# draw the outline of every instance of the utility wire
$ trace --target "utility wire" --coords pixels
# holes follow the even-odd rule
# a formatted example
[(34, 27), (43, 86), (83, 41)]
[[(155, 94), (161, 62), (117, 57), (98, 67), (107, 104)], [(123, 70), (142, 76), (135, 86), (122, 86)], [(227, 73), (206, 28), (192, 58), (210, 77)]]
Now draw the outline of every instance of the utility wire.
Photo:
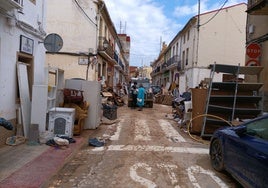
[(96, 26), (98, 25), (87, 15), (87, 14), (77, 1), (78, 0), (74, 0), (76, 4), (87, 18), (88, 20)]
[(223, 8), (228, 1), (229, 0), (225, 0), (225, 1), (221, 7), (222, 8), (218, 9), (216, 13), (206, 22), (200, 25), (199, 26), (199, 27), (204, 25), (210, 22), (210, 21), (216, 17), (216, 16)]

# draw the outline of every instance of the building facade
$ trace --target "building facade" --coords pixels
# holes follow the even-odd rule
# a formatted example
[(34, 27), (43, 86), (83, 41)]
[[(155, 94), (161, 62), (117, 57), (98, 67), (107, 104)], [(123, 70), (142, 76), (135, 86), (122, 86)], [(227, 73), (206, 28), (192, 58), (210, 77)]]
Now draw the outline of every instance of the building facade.
[[(198, 15), (191, 18), (184, 27), (174, 38), (170, 43), (164, 53), (164, 59), (161, 65), (155, 66), (153, 68), (153, 72), (156, 72), (158, 68), (163, 79), (170, 83), (174, 82), (179, 83), (181, 92), (187, 91), (191, 88), (194, 88), (198, 86), (202, 80), (209, 77), (210, 70), (208, 69), (208, 65), (215, 63), (222, 64), (229, 64), (234, 65), (243, 64), (245, 60), (245, 41), (246, 13), (245, 13), (247, 5), (244, 3), (243, 3)], [(212, 20), (210, 18), (217, 14)], [(152, 76), (154, 81), (154, 73)], [(219, 80), (221, 76), (219, 75)]]
[[(47, 52), (46, 61), (47, 65), (60, 68), (60, 69), (64, 70), (64, 76), (66, 79), (75, 78), (79, 78), (87, 80), (97, 80), (101, 79), (107, 83), (109, 87), (114, 87), (118, 81), (124, 77), (122, 73), (127, 72), (125, 68), (129, 63), (122, 52), (124, 51), (110, 16), (104, 1), (100, 0), (96, 1), (90, 0), (91, 1), (85, 0), (76, 1), (68, 0), (52, 0), (48, 2), (47, 23), (47, 29), (48, 33), (56, 33), (62, 37), (63, 41), (63, 48), (58, 52)], [(68, 14), (65, 13), (67, 10)]]
[(166, 81), (163, 77), (162, 79), (162, 73), (164, 69), (163, 70), (164, 62), (164, 55), (167, 49), (167, 46), (164, 41), (162, 44), (162, 48), (160, 53), (157, 59), (151, 63), (152, 70), (151, 74), (152, 84), (155, 85), (159, 85), (159, 86), (163, 84), (164, 85), (166, 85), (167, 79)]
[[(268, 20), (268, 1), (266, 0), (249, 0), (248, 3), (247, 11), (248, 15), (247, 20), (247, 26), (246, 41), (247, 46), (248, 48), (250, 44), (257, 44), (259, 47), (259, 49), (255, 49), (256, 55), (251, 56), (246, 53), (246, 60), (245, 64), (249, 66), (252, 65), (263, 66), (264, 68), (261, 74), (260, 80), (261, 78), (261, 80), (264, 84), (262, 89), (264, 98), (263, 102), (263, 109), (266, 113), (268, 110), (268, 55), (268, 24), (267, 26)], [(247, 47), (247, 51), (248, 53), (248, 49)]]
[[(5, 143), (7, 136), (14, 135), (14, 130), (16, 129), (16, 125), (20, 123), (21, 115), (21, 107), (25, 105), (30, 106), (32, 86), (35, 84), (42, 84), (46, 83), (45, 64), (45, 49), (42, 43), (46, 35), (45, 29), (46, 17), (46, 0), (0, 0), (0, 87), (1, 85), (0, 94), (0, 117), (12, 122), (15, 127), (14, 127), (13, 131), (7, 131), (0, 125), (0, 145)], [(29, 119), (30, 116), (30, 111), (24, 109), (23, 112)], [(19, 80), (22, 81), (21, 90), (19, 88)], [(17, 69), (19, 61), (21, 68)], [(21, 70), (20, 74), (16, 74), (18, 70)], [(24, 101), (25, 97), (30, 100)]]

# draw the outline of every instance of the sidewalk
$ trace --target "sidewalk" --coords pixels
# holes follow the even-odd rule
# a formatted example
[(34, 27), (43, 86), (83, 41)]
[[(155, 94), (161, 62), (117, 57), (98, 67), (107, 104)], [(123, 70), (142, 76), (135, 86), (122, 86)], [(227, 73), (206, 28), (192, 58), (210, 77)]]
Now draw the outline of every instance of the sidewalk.
[(49, 179), (60, 170), (69, 159), (84, 145), (87, 140), (86, 137), (81, 136), (77, 137), (73, 136), (77, 143), (71, 143), (67, 149), (61, 149), (45, 145), (46, 144), (38, 145), (27, 145), (27, 143), (22, 144), (17, 146), (5, 146), (0, 149), (0, 188), (36, 188), (41, 187), (46, 184)]

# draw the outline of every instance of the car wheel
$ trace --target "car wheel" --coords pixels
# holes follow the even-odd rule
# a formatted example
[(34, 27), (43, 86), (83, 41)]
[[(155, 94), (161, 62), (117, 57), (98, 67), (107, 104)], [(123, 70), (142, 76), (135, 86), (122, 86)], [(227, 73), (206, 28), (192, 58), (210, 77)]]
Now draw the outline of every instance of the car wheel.
[(224, 169), (223, 153), (222, 146), (219, 139), (216, 139), (212, 141), (210, 149), (210, 160), (213, 168), (218, 171), (223, 171)]

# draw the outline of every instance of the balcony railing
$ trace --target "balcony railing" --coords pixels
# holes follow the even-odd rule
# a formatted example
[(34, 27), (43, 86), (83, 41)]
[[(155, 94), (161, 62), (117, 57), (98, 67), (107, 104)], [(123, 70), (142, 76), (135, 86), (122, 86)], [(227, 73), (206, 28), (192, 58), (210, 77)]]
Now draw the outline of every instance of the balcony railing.
[(116, 52), (114, 52), (114, 60), (117, 62), (118, 66), (119, 66), (123, 69), (121, 70), (125, 70), (125, 67), (122, 61)]
[(119, 57), (117, 53), (115, 51), (114, 54), (114, 58), (117, 63), (119, 61)]
[(160, 72), (160, 66), (157, 67), (151, 72), (155, 74)]
[(114, 51), (111, 45), (109, 44), (107, 48), (105, 49), (103, 45), (105, 40), (106, 40), (105, 37), (99, 37), (99, 41), (98, 50), (100, 52), (104, 52), (110, 56), (110, 58), (114, 58)]
[(13, 9), (22, 9), (22, 0), (0, 0), (0, 8), (5, 9), (3, 10), (9, 11)]
[(168, 59), (166, 63), (168, 68), (170, 66), (176, 64), (177, 64), (179, 60), (179, 56), (177, 55), (173, 56), (172, 58)]
[(167, 69), (167, 63), (163, 63), (161, 66), (161, 70), (163, 71)]
[(247, 12), (252, 15), (268, 15), (268, 0), (249, 0), (248, 3), (248, 7)]
[(120, 67), (121, 65), (122, 70), (124, 70), (124, 66), (121, 59), (119, 57), (119, 63), (118, 61), (119, 65)]

